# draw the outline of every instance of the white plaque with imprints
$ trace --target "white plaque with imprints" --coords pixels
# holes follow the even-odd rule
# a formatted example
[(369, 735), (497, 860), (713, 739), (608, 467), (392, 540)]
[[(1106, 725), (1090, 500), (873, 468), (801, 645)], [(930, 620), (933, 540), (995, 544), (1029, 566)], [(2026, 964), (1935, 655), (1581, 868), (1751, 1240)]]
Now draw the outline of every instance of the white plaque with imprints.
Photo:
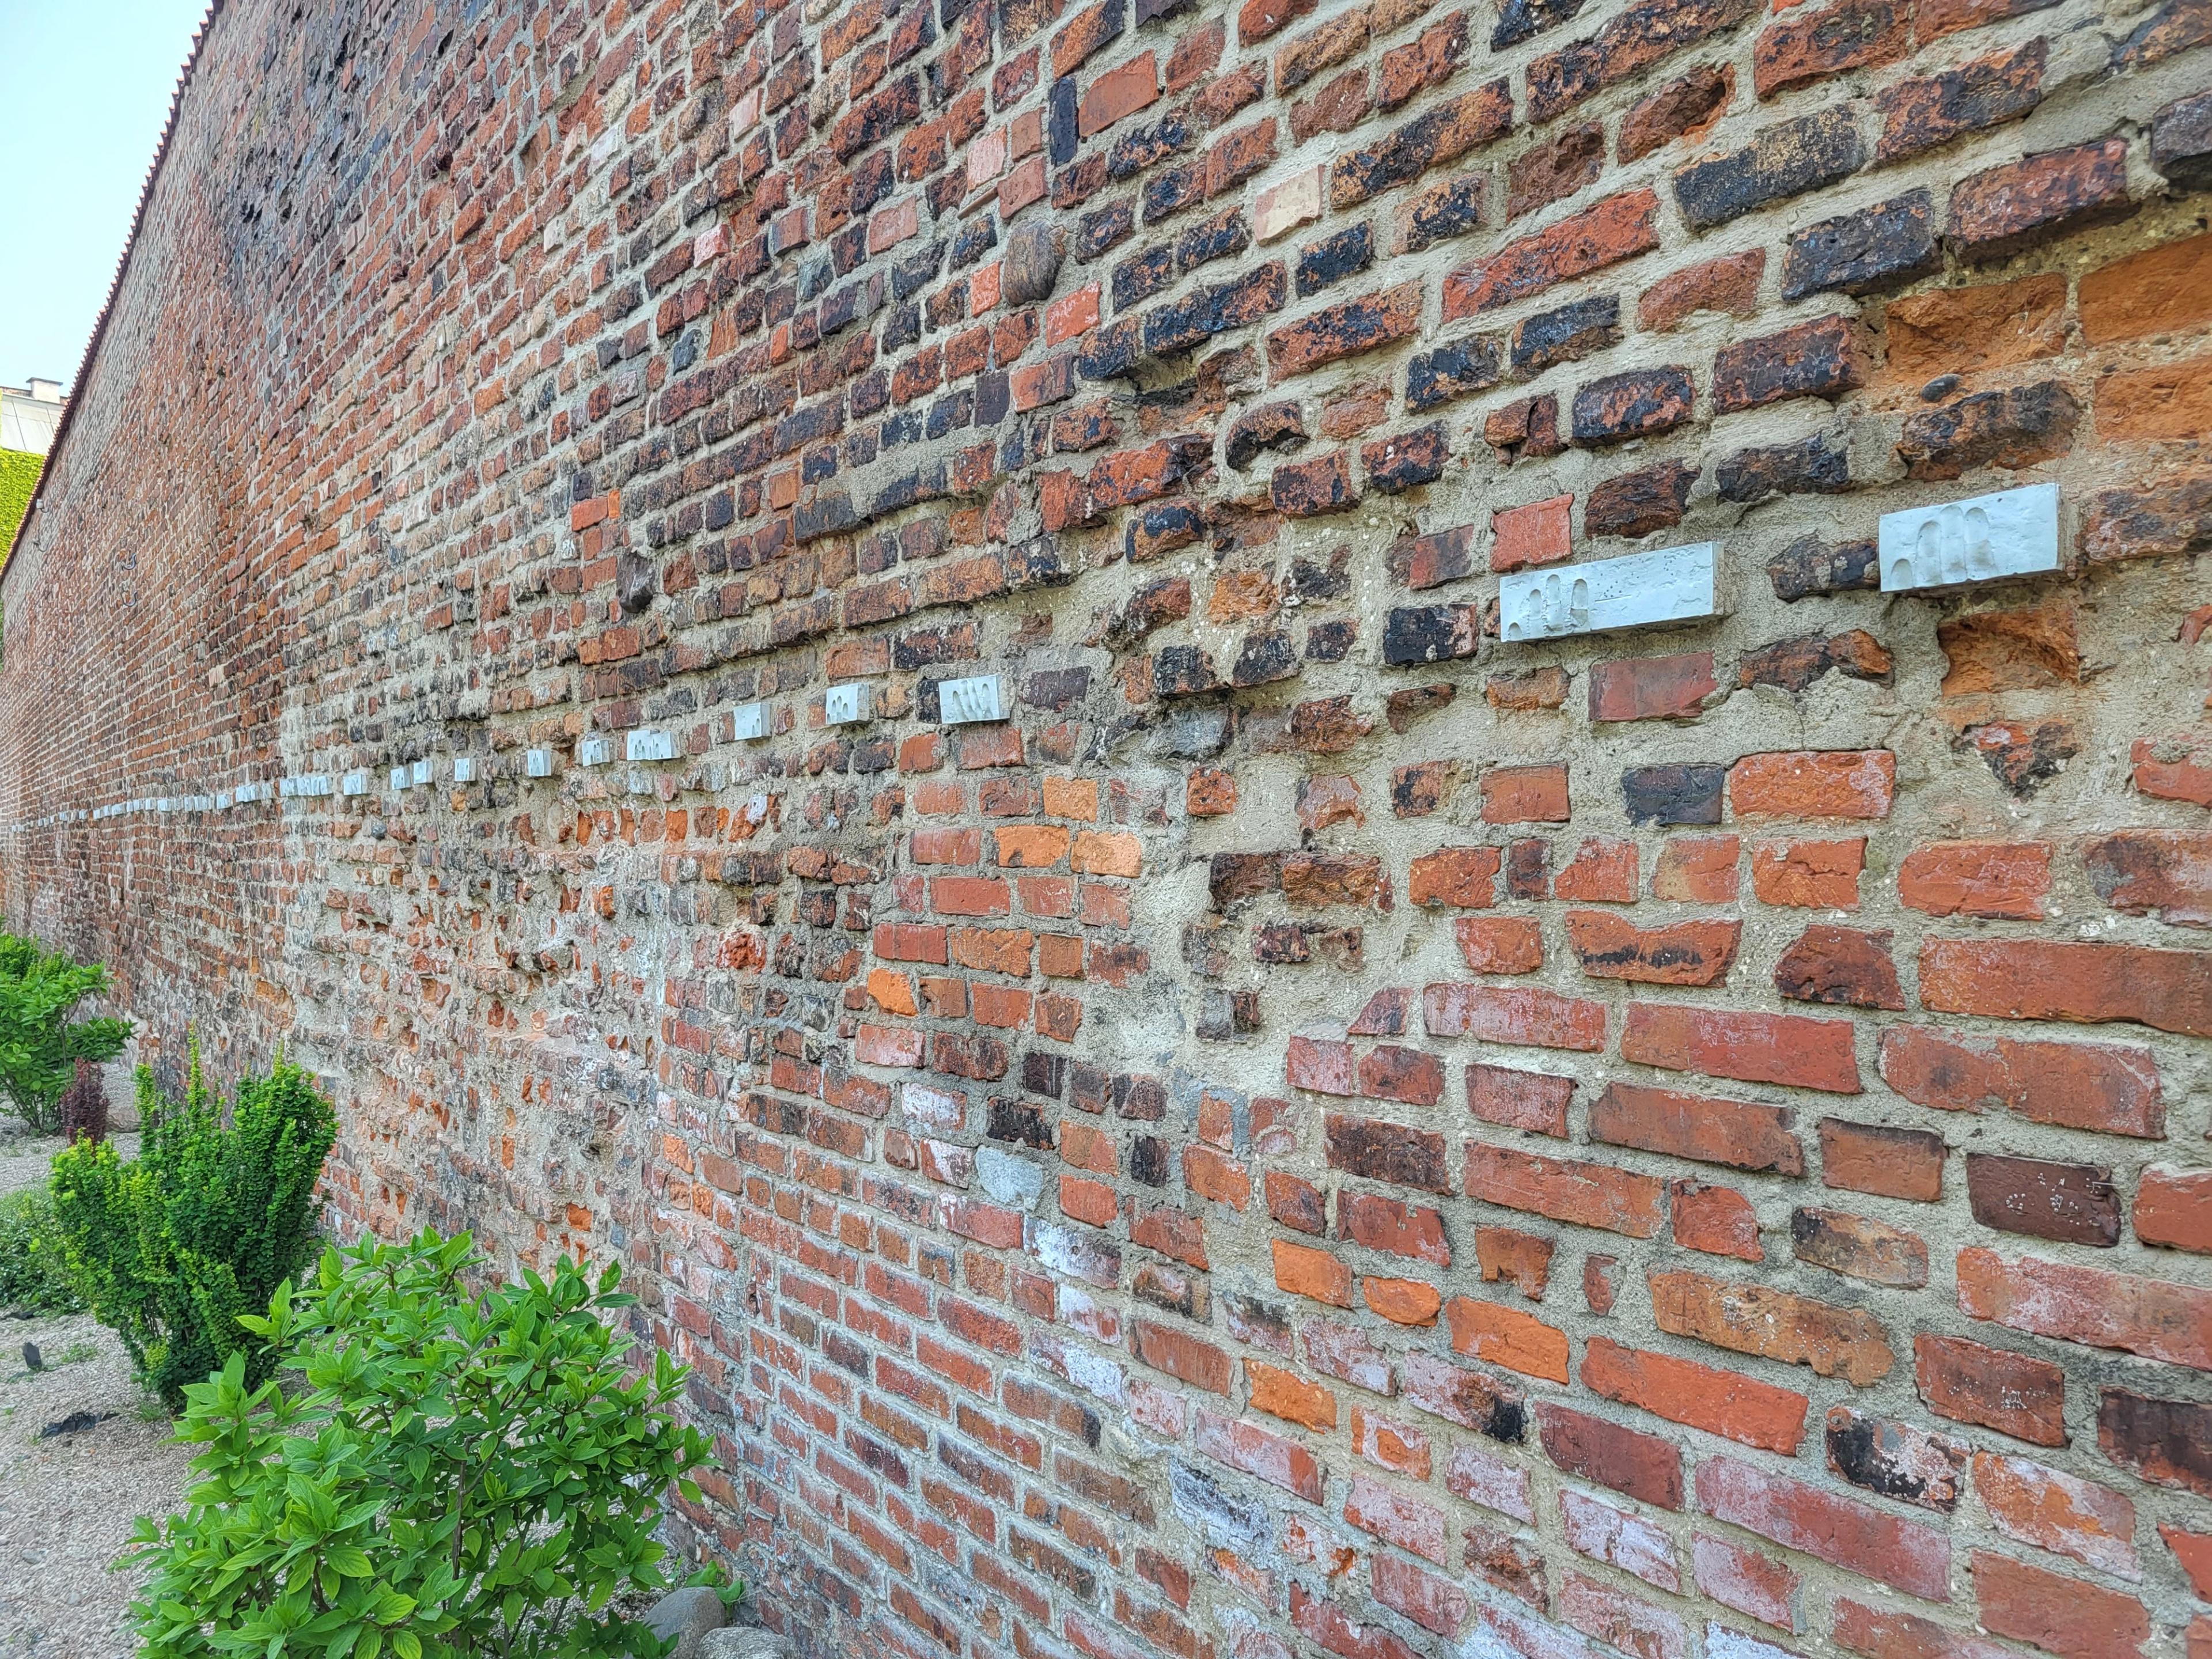
[(865, 681), (829, 686), (824, 699), (824, 724), (832, 726), (860, 722), (870, 720), (872, 711), (872, 685)]
[(391, 767), (388, 777), (388, 788), (393, 792), (404, 791), (408, 786), (410, 769), (408, 766), (403, 764)]
[(464, 756), (456, 757), (453, 762), (453, 781), (457, 784), (465, 784), (476, 781), (477, 763), (474, 757)]
[(1592, 562), (1507, 574), (1500, 583), (1501, 637), (1507, 642), (1527, 641), (1709, 617), (1717, 613), (1717, 544), (1710, 542), (1638, 553)]
[(595, 767), (611, 763), (614, 758), (614, 747), (611, 738), (602, 736), (588, 736), (580, 738), (577, 750), (578, 765), (585, 767)]
[(939, 687), (940, 720), (944, 725), (996, 721), (1006, 719), (1001, 677), (994, 675), (943, 681)]
[(1954, 502), (1884, 514), (1879, 523), (1878, 554), (1881, 591), (1896, 592), (1954, 586), (2056, 570), (2059, 566), (2058, 486), (2045, 482)]
[(772, 717), (769, 705), (763, 701), (737, 706), (732, 710), (732, 739), (739, 741), (758, 740), (771, 736)]
[(356, 797), (368, 793), (370, 787), (370, 775), (366, 770), (356, 770), (342, 775), (339, 786), (341, 794), (349, 797)]
[(636, 729), (627, 733), (626, 759), (632, 762), (671, 760), (675, 757), (676, 749), (673, 734), (665, 730), (649, 729)]
[(526, 751), (526, 775), (533, 778), (544, 778), (553, 775), (553, 754), (550, 749), (534, 748)]

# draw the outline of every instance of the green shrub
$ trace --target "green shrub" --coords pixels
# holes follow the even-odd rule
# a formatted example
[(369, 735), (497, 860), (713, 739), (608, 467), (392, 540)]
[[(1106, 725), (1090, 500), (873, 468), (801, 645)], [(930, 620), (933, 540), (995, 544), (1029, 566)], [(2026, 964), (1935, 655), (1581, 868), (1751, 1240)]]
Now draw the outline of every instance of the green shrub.
[(335, 1115), (306, 1073), (279, 1057), (268, 1076), (243, 1079), (230, 1110), (206, 1083), (195, 1043), (185, 1101), (166, 1101), (147, 1067), (137, 1073), (138, 1103), (143, 1129), (139, 1158), (125, 1164), (108, 1144), (78, 1143), (55, 1157), (52, 1186), (71, 1274), (93, 1311), (123, 1338), (146, 1382), (174, 1410), (183, 1407), (185, 1385), (203, 1381), (241, 1352), (244, 1380), (256, 1385), (273, 1370), (276, 1355), (238, 1319), (264, 1309), (274, 1289), (307, 1262), (314, 1237), (313, 1188), (335, 1134)]
[(61, 1315), (83, 1311), (84, 1304), (68, 1276), (64, 1249), (57, 1226), (52, 1197), (43, 1188), (32, 1188), (0, 1196), (0, 1311), (25, 1315)]
[(443, 1242), (427, 1231), (410, 1243), (326, 1251), (309, 1292), (279, 1286), (265, 1319), (248, 1319), (300, 1376), (252, 1387), (237, 1355), (217, 1378), (191, 1386), (179, 1440), (202, 1445), (186, 1510), (159, 1524), (142, 1519), (132, 1559), (152, 1571), (134, 1615), (145, 1659), (254, 1652), (303, 1659), (461, 1659), (461, 1656), (654, 1656), (663, 1650), (647, 1629), (610, 1610), (611, 1601), (665, 1588), (655, 1531), (669, 1485), (696, 1500), (690, 1474), (706, 1462), (711, 1442), (671, 1414), (685, 1373), (658, 1350), (649, 1372), (632, 1375), (605, 1315), (627, 1304), (612, 1265), (593, 1283), (565, 1258), (554, 1274), (477, 1293), (465, 1284), (472, 1244), (465, 1233)]
[(102, 1016), (73, 1023), (68, 1017), (86, 997), (106, 994), (109, 987), (103, 966), (77, 963), (64, 955), (46, 952), (35, 940), (0, 933), (0, 1090), (37, 1131), (49, 1132), (58, 1125), (58, 1102), (74, 1079), (76, 1060), (105, 1061), (121, 1051), (132, 1030), (129, 1020)]

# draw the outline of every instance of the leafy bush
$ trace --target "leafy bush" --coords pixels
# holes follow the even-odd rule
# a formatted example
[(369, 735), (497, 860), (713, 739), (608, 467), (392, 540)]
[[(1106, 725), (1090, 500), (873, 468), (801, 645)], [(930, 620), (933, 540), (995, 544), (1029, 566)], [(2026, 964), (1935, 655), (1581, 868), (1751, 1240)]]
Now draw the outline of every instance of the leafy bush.
[(84, 1304), (68, 1276), (64, 1249), (56, 1224), (52, 1200), (45, 1188), (33, 1188), (0, 1196), (0, 1311), (27, 1315), (59, 1315), (82, 1311)]
[(74, 1079), (76, 1060), (104, 1061), (121, 1052), (132, 1029), (127, 1019), (102, 1017), (72, 1022), (68, 1017), (86, 997), (103, 994), (109, 989), (105, 968), (45, 951), (36, 941), (0, 933), (0, 1090), (39, 1132), (51, 1131), (57, 1124), (56, 1104)]
[(125, 1164), (110, 1145), (80, 1142), (56, 1156), (51, 1184), (72, 1275), (95, 1315), (120, 1334), (144, 1379), (174, 1411), (183, 1407), (185, 1385), (203, 1381), (240, 1352), (245, 1382), (255, 1385), (272, 1372), (277, 1356), (238, 1318), (264, 1309), (273, 1290), (307, 1261), (314, 1238), (313, 1188), (335, 1134), (335, 1115), (306, 1073), (279, 1057), (268, 1076), (243, 1079), (226, 1124), (224, 1102), (207, 1085), (195, 1043), (184, 1102), (165, 1100), (148, 1068), (139, 1068), (137, 1090), (143, 1130), (139, 1158)]
[(460, 1659), (460, 1656), (655, 1656), (662, 1648), (647, 1629), (609, 1610), (612, 1600), (665, 1588), (655, 1531), (667, 1486), (696, 1498), (690, 1473), (706, 1462), (711, 1442), (671, 1414), (685, 1373), (658, 1350), (649, 1373), (631, 1375), (605, 1314), (628, 1304), (611, 1265), (593, 1283), (565, 1258), (553, 1276), (474, 1292), (465, 1281), (472, 1242), (422, 1233), (410, 1243), (326, 1251), (308, 1294), (280, 1286), (265, 1317), (245, 1322), (280, 1349), (306, 1386), (251, 1385), (237, 1355), (217, 1378), (191, 1386), (179, 1439), (203, 1445), (186, 1510), (160, 1524), (141, 1520), (134, 1558), (153, 1570), (134, 1613), (144, 1659), (281, 1651), (289, 1659)]

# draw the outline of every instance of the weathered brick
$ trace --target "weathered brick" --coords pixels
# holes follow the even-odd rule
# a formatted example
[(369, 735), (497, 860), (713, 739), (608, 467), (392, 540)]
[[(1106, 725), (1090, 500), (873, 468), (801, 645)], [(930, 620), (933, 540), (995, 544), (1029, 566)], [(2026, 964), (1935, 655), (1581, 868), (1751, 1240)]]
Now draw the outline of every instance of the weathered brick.
[(1748, 0), (1643, 0), (1613, 19), (1595, 35), (1534, 59), (1528, 68), (1529, 119), (1547, 121), (1607, 88), (1624, 82), (1676, 52), (1735, 27), (1753, 13)]
[(1942, 1416), (1991, 1429), (2039, 1445), (2056, 1446), (2066, 1444), (2063, 1370), (2046, 1361), (1965, 1340), (1923, 1333), (1915, 1337), (1916, 1385), (1920, 1398)]
[(1714, 367), (1712, 394), (1716, 412), (1735, 412), (1793, 398), (1810, 396), (1834, 399), (1865, 383), (1870, 361), (1863, 336), (1850, 319), (1838, 315), (1797, 325), (1779, 333), (1730, 345), (1717, 354)]
[(2041, 155), (1970, 175), (1954, 186), (1949, 201), (1948, 235), (1962, 257), (1975, 261), (1995, 260), (2063, 235), (2126, 216), (2133, 209), (2125, 179), (2126, 141), (2114, 138)]
[(2027, 1255), (2010, 1263), (1992, 1250), (1977, 1246), (1960, 1251), (1957, 1265), (1959, 1308), (1969, 1316), (2033, 1334), (2099, 1347), (2115, 1349), (2197, 1369), (2212, 1369), (2212, 1291)]
[(1819, 1376), (1842, 1376), (1855, 1387), (1867, 1387), (1887, 1374), (1895, 1358), (1882, 1327), (1870, 1315), (1758, 1285), (1726, 1283), (1692, 1271), (1650, 1274), (1653, 1315), (1661, 1329), (1673, 1334), (1692, 1337), (1727, 1349), (1808, 1366)]
[(1750, 144), (1729, 154), (1690, 164), (1674, 175), (1674, 192), (1684, 214), (1692, 228), (1702, 229), (1725, 223), (1762, 207), (1834, 184), (1856, 172), (1866, 160), (1858, 127), (1846, 110), (1833, 109), (1768, 126), (1755, 133)]
[(1876, 148), (1877, 161), (1897, 161), (1967, 134), (2026, 116), (2040, 101), (2042, 81), (2047, 58), (2047, 43), (2039, 37), (2007, 53), (1991, 55), (1928, 77), (1906, 80), (1882, 88), (1875, 99), (1884, 124)]
[(1770, 1474), (1731, 1458), (1716, 1457), (1700, 1462), (1696, 1475), (1696, 1493), (1704, 1512), (1782, 1544), (1926, 1600), (1948, 1600), (1949, 1544), (1942, 1534), (1930, 1527), (1898, 1517), (1784, 1476)]
[(1546, 229), (1507, 244), (1482, 262), (1450, 274), (1443, 286), (1443, 317), (1448, 322), (1500, 307), (1548, 287), (1629, 259), (1658, 246), (1654, 221), (1658, 204), (1650, 190), (1638, 190), (1609, 198), (1562, 220)]

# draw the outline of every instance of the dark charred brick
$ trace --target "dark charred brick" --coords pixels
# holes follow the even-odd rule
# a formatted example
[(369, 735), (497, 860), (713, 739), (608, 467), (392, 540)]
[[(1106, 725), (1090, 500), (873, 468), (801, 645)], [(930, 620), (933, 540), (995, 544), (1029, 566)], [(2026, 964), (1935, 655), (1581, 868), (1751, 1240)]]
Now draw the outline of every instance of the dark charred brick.
[(1906, 1005), (1891, 953), (1892, 935), (1818, 923), (1809, 927), (1784, 952), (1774, 969), (1773, 982), (1782, 996), (1794, 1000), (1903, 1012)]
[(1331, 168), (1331, 204), (1339, 210), (1351, 208), (1397, 185), (1408, 183), (1429, 169), (1504, 136), (1511, 125), (1513, 104), (1507, 81), (1500, 79), (1438, 106), (1370, 146), (1340, 157)]
[(1217, 853), (1212, 856), (1209, 867), (1209, 888), (1212, 907), (1219, 910), (1240, 900), (1280, 890), (1280, 853)]
[(2164, 1400), (2109, 1387), (2101, 1393), (2098, 1419), (2098, 1445), (2108, 1458), (2157, 1485), (2212, 1497), (2212, 1405)]
[(1584, 0), (1504, 0), (1490, 41), (1492, 52), (1500, 52), (1572, 20), (1581, 9)]
[(1755, 502), (1774, 494), (1838, 493), (1852, 489), (1845, 437), (1824, 433), (1790, 444), (1744, 448), (1722, 461), (1716, 470), (1717, 493), (1723, 501), (1743, 504)]
[(1993, 55), (1928, 77), (1903, 81), (1881, 88), (1875, 100), (1884, 122), (1876, 146), (1876, 160), (1884, 163), (1905, 159), (1963, 136), (2024, 117), (2039, 103), (2048, 45), (2040, 37), (2009, 52)]
[(1870, 1492), (1949, 1514), (1956, 1506), (1964, 1484), (1971, 1449), (1950, 1437), (1840, 1407), (1832, 1409), (1826, 1424), (1826, 1447), (1830, 1467), (1853, 1484)]
[(1954, 187), (1950, 198), (1948, 238), (1961, 258), (1978, 262), (2002, 258), (2050, 240), (2123, 217), (2134, 210), (2126, 185), (2126, 140), (2112, 138), (2061, 151), (2045, 153), (1969, 176)]
[(1287, 296), (1287, 278), (1283, 264), (1273, 261), (1229, 282), (1202, 287), (1180, 301), (1158, 307), (1146, 313), (1143, 321), (1143, 349), (1150, 355), (1163, 356), (1186, 350), (1221, 332), (1249, 324), (1282, 308)]
[(2212, 190), (2212, 91), (2179, 99), (2160, 110), (2153, 118), (2152, 164), (2173, 185), (2185, 190)]
[(1365, 444), (1361, 452), (1362, 466), (1370, 485), (1386, 493), (1398, 493), (1431, 483), (1441, 477), (1449, 453), (1445, 428), (1440, 422)]
[(1780, 641), (1747, 653), (1740, 660), (1738, 683), (1741, 686), (1771, 685), (1794, 693), (1802, 692), (1832, 671), (1874, 683), (1888, 684), (1894, 666), (1890, 654), (1870, 635), (1859, 629), (1832, 637), (1814, 635)]
[(988, 1138), (1003, 1142), (1025, 1145), (1042, 1150), (1049, 1150), (1054, 1144), (1053, 1131), (1040, 1109), (1029, 1103), (995, 1097), (989, 1102)]
[(1880, 574), (1876, 544), (1871, 541), (1850, 542), (1831, 547), (1814, 535), (1799, 538), (1765, 567), (1776, 595), (1785, 602), (1844, 592), (1872, 590), (1878, 587)]
[(1641, 537), (1679, 524), (1685, 515), (1691, 491), (1700, 472), (1696, 464), (1671, 460), (1604, 481), (1590, 490), (1584, 507), (1584, 533), (1589, 536)]
[(1968, 1152), (1966, 1158), (1967, 1186), (1972, 1212), (1980, 1224), (2002, 1231), (2066, 1243), (2111, 1248), (2118, 1243), (2121, 1223), (2120, 1202), (2107, 1167), (2066, 1164), (1994, 1153)]
[(1166, 289), (1176, 279), (1175, 252), (1171, 245), (1164, 243), (1136, 253), (1115, 265), (1109, 279), (1110, 301), (1116, 311), (1124, 310)]
[(2071, 393), (2057, 381), (2044, 381), (2027, 386), (1973, 394), (1939, 409), (1908, 416), (1896, 449), (1912, 477), (1922, 480), (1952, 480), (1972, 468), (1987, 465), (2017, 468), (2067, 453), (2081, 412)]
[(1792, 235), (1786, 245), (1782, 271), (1782, 292), (1791, 301), (1826, 290), (1861, 295), (1908, 283), (1935, 270), (1941, 264), (1930, 195), (1924, 188), (1856, 213), (1825, 221)]
[(1605, 141), (1602, 126), (1593, 123), (1577, 126), (1513, 159), (1508, 165), (1506, 217), (1510, 221), (1577, 192), (1599, 179), (1604, 163)]
[(1093, 331), (1076, 354), (1075, 370), (1089, 380), (1106, 380), (1126, 374), (1141, 358), (1145, 352), (1141, 330), (1145, 320), (1133, 316)]
[(1401, 210), (1399, 221), (1401, 252), (1412, 253), (1481, 228), (1487, 175), (1479, 173), (1449, 180), (1421, 192)]
[(1455, 398), (1498, 385), (1503, 377), (1502, 354), (1498, 341), (1476, 337), (1442, 344), (1429, 351), (1415, 354), (1408, 364), (1406, 403), (1408, 412), (1423, 412)]
[(1301, 298), (1310, 296), (1370, 266), (1374, 257), (1374, 240), (1370, 225), (1361, 223), (1301, 249), (1294, 273), (1295, 293)]
[(1722, 822), (1722, 801), (1727, 767), (1713, 763), (1656, 765), (1628, 769), (1621, 775), (1626, 813), (1632, 823), (1686, 824), (1714, 824)]
[(1632, 107), (1622, 119), (1618, 141), (1618, 158), (1623, 165), (1642, 158), (1678, 138), (1704, 133), (1720, 118), (1732, 95), (1735, 83), (1732, 69), (1701, 65), (1665, 85)]
[(1085, 215), (1079, 223), (1075, 251), (1079, 260), (1092, 260), (1123, 241), (1134, 232), (1134, 212), (1129, 203), (1121, 201)]
[(1832, 185), (1858, 170), (1865, 156), (1856, 118), (1849, 109), (1838, 107), (1791, 119), (1759, 131), (1747, 146), (1727, 155), (1691, 164), (1674, 174), (1674, 192), (1692, 228), (1701, 230), (1725, 223), (1765, 205)]
[(2103, 491), (2092, 499), (2081, 532), (2081, 545), (2087, 558), (2095, 562), (2182, 553), (2212, 545), (2212, 476), (2184, 474), (2147, 489)]
[(2121, 70), (2135, 69), (2157, 63), (2175, 54), (2212, 41), (2212, 17), (2208, 17), (2203, 0), (2169, 0), (2113, 49), (2112, 67)]
[(1124, 180), (1188, 148), (1193, 136), (1187, 122), (1181, 114), (1171, 114), (1155, 124), (1126, 133), (1116, 140), (1107, 158), (1107, 176), (1115, 182)]
[(1249, 228), (1242, 210), (1231, 208), (1182, 233), (1176, 245), (1178, 270), (1186, 273), (1207, 263), (1242, 252), (1249, 244)]
[(1571, 435), (1575, 443), (1593, 446), (1623, 441), (1668, 430), (1690, 418), (1695, 396), (1687, 370), (1671, 365), (1659, 369), (1632, 371), (1601, 379), (1578, 389), (1572, 404)]
[(1680, 1453), (1664, 1437), (1638, 1432), (1549, 1401), (1537, 1409), (1540, 1440), (1550, 1461), (1566, 1473), (1612, 1488), (1639, 1500), (1668, 1510), (1682, 1508), (1683, 1486)]
[(1419, 328), (1423, 287), (1416, 281), (1344, 301), (1304, 317), (1267, 337), (1268, 361), (1277, 379), (1285, 378), (1406, 338)]
[(1510, 842), (1503, 867), (1509, 896), (1527, 899), (1544, 899), (1551, 896), (1551, 874), (1550, 842), (1544, 838), (1530, 837)]
[(1514, 374), (1528, 378), (1560, 362), (1577, 360), (1618, 343), (1622, 337), (1618, 296), (1600, 295), (1528, 318), (1516, 327), (1512, 338), (1511, 360)]
[(1148, 504), (1132, 517), (1126, 529), (1125, 552), (1133, 562), (1145, 562), (1198, 541), (1205, 531), (1202, 515), (1188, 502), (1176, 501)]
[(1640, 0), (1591, 36), (1534, 60), (1527, 72), (1529, 121), (1546, 122), (1602, 90), (1629, 79), (1670, 55), (1738, 25), (1756, 13), (1754, 0)]
[(1325, 565), (1303, 557), (1293, 561), (1285, 593), (1302, 602), (1346, 598), (1351, 591), (1349, 549), (1340, 547), (1333, 553)]
[(1285, 632), (1273, 630), (1249, 635), (1231, 671), (1231, 683), (1240, 688), (1255, 686), (1294, 678), (1298, 672), (1298, 658), (1290, 635)]
[(1444, 1136), (1385, 1122), (1330, 1114), (1324, 1121), (1328, 1165), (1358, 1176), (1448, 1195), (1455, 1191)]
[(1304, 653), (1306, 660), (1315, 662), (1338, 662), (1348, 657), (1358, 640), (1358, 623), (1351, 618), (1315, 623), (1308, 630)]
[(1819, 397), (1832, 400), (1865, 383), (1870, 363), (1865, 337), (1853, 319), (1834, 315), (1723, 348), (1715, 359), (1712, 392), (1715, 413), (1737, 412), (1798, 397)]
[(1296, 517), (1311, 516), (1344, 510), (1355, 504), (1358, 497), (1347, 452), (1339, 450), (1304, 461), (1284, 463), (1276, 467), (1270, 482), (1271, 498), (1277, 511)]
[(1785, 11), (1758, 35), (1753, 55), (1754, 92), (1761, 100), (1847, 70), (1896, 63), (1911, 47), (1911, 8), (1892, 0), (1838, 0), (1822, 10), (1803, 6)]
[(1382, 641), (1385, 663), (1394, 666), (1418, 665), (1475, 656), (1480, 644), (1480, 613), (1473, 605), (1443, 605), (1431, 606), (1394, 608), (1389, 614)]
[(1220, 689), (1222, 685), (1208, 653), (1196, 646), (1170, 646), (1158, 652), (1153, 659), (1153, 689), (1159, 696), (1170, 697), (1198, 695)]
[(1284, 452), (1295, 450), (1308, 440), (1300, 410), (1295, 403), (1285, 402), (1265, 405), (1248, 411), (1231, 423), (1225, 445), (1225, 461), (1230, 467), (1241, 471), (1248, 469), (1262, 451)]
[(1203, 162), (1195, 163), (1157, 173), (1146, 183), (1141, 196), (1141, 220), (1147, 225), (1158, 223), (1205, 199), (1206, 193), (1206, 173)]
[(1989, 721), (1968, 728), (1954, 740), (1954, 746), (1978, 753), (1995, 777), (2011, 793), (2024, 799), (2064, 769), (2066, 763), (2081, 751), (2079, 735), (2072, 725), (2058, 719), (2015, 721)]

